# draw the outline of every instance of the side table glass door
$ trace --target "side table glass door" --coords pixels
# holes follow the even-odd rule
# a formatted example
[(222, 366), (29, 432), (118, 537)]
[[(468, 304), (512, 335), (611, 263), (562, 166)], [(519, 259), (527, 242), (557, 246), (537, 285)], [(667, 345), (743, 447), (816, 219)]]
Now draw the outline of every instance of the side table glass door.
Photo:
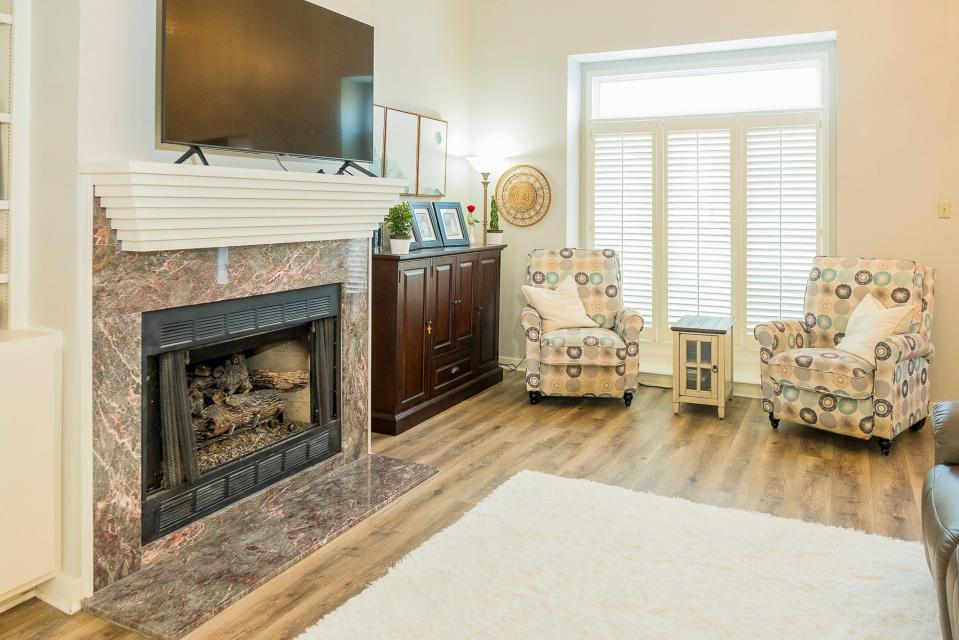
[(718, 367), (715, 360), (717, 353), (717, 336), (690, 334), (682, 333), (680, 337), (682, 342), (680, 346), (680, 352), (683, 356), (683, 389), (682, 396), (709, 398), (716, 399), (718, 391), (717, 379)]

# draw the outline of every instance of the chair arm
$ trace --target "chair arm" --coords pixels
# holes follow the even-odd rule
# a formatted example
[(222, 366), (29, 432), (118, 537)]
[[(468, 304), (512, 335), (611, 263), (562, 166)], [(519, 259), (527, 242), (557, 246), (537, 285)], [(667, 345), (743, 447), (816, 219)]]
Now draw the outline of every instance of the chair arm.
[(878, 367), (884, 364), (893, 364), (903, 361), (907, 361), (916, 357), (924, 357), (931, 362), (934, 352), (934, 347), (927, 337), (918, 333), (892, 335), (876, 344), (875, 353)]
[(756, 325), (754, 329), (754, 335), (760, 345), (761, 362), (766, 363), (775, 355), (791, 349), (802, 348), (809, 345), (809, 335), (803, 322), (795, 320), (777, 320)]
[(533, 306), (526, 305), (521, 312), (520, 318), (527, 340), (534, 342), (539, 342), (542, 329), (542, 318)]
[(959, 464), (959, 402), (954, 401), (938, 402), (933, 408), (932, 416), (936, 463), (954, 465)]
[(643, 317), (636, 310), (626, 307), (622, 307), (616, 314), (614, 326), (614, 332), (618, 334), (627, 343), (636, 342), (645, 324)]
[(526, 387), (529, 392), (541, 392), (540, 366), (541, 350), (542, 320), (540, 314), (531, 306), (527, 305), (521, 312), (520, 318), (524, 331), (526, 354), (525, 358), (526, 364)]

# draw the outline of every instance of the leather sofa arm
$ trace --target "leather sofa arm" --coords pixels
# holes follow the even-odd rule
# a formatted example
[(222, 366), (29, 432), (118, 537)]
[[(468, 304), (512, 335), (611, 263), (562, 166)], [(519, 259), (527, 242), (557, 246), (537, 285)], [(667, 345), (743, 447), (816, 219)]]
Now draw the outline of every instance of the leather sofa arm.
[(810, 337), (803, 322), (796, 320), (779, 320), (757, 324), (754, 329), (754, 335), (760, 345), (760, 355), (762, 363), (767, 363), (773, 356), (788, 350), (811, 346)]
[(937, 464), (959, 465), (959, 401), (947, 401), (935, 404), (932, 411), (933, 433), (935, 444), (935, 456)]

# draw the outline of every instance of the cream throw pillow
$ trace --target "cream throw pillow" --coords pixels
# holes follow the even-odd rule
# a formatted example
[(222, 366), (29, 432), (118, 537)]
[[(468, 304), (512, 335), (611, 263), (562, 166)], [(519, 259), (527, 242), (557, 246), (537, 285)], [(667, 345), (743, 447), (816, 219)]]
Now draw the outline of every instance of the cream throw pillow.
[(568, 276), (554, 290), (526, 285), (522, 287), (528, 302), (541, 315), (543, 332), (566, 328), (576, 328), (597, 327), (596, 323), (587, 315), (578, 293), (578, 288), (572, 276)]
[(870, 293), (859, 303), (850, 315), (845, 334), (837, 348), (857, 356), (876, 366), (875, 349), (877, 343), (890, 336), (901, 332), (906, 325), (906, 319), (912, 316), (914, 309), (910, 305), (887, 308)]

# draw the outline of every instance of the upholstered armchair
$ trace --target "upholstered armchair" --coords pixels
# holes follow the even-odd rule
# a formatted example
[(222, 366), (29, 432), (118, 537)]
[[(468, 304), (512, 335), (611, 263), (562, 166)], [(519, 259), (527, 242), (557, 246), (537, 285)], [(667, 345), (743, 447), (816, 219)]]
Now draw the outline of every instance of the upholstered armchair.
[[(760, 346), (762, 405), (775, 429), (782, 419), (861, 439), (878, 438), (881, 454), (888, 455), (892, 439), (907, 428), (918, 431), (923, 425), (929, 410), (929, 365), (934, 353), (931, 337), (936, 270), (911, 261), (844, 257), (817, 257), (811, 270), (805, 296), (804, 319), (767, 322), (756, 326), (754, 332)], [(892, 335), (875, 346), (876, 365), (838, 349), (853, 308), (870, 293), (889, 307), (909, 305), (914, 309), (907, 333)]]
[(531, 404), (536, 404), (544, 396), (580, 396), (623, 397), (626, 407), (630, 405), (638, 384), (639, 360), (638, 339), (645, 322), (639, 313), (623, 306), (621, 261), (619, 255), (611, 249), (597, 250), (564, 248), (559, 250), (534, 250), (529, 254), (527, 262), (527, 285), (553, 289), (568, 276), (573, 276), (587, 313), (599, 325), (594, 328), (560, 329), (543, 333), (540, 316), (532, 306), (526, 306), (521, 313), (521, 323), (525, 331), (526, 354), (526, 384)]

